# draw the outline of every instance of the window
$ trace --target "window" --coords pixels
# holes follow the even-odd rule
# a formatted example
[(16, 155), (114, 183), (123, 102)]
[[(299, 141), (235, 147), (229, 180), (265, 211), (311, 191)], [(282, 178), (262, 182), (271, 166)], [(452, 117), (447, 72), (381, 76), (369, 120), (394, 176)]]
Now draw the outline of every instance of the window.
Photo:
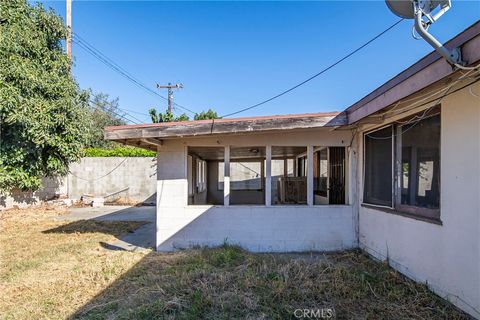
[(364, 190), (364, 202), (371, 204), (392, 207), (392, 197), (393, 167), (392, 163), (393, 133), (393, 125), (385, 128), (369, 133), (364, 136), (364, 142), (365, 148), (364, 152), (365, 156), (364, 175), (365, 179)]
[(272, 146), (271, 179), (271, 205), (307, 205), (307, 155), (307, 147), (303, 146)]
[(415, 125), (402, 125), (397, 128), (397, 133), (400, 133), (398, 140), (398, 149), (400, 154), (401, 164), (399, 172), (400, 192), (398, 201), (402, 208), (408, 210), (407, 206), (411, 206), (432, 209), (439, 209), (440, 205), (440, 116), (434, 116), (423, 120)]
[(345, 147), (332, 146), (328, 147), (314, 147), (313, 160), (314, 188), (314, 205), (342, 205), (346, 203), (346, 151)]
[(206, 181), (206, 161), (202, 160), (197, 160), (197, 178), (196, 180), (197, 192), (201, 192), (205, 191), (207, 186)]
[(300, 177), (306, 177), (307, 175), (307, 168), (308, 164), (307, 161), (307, 157), (306, 155), (297, 158), (297, 171), (298, 169), (297, 175)]
[[(398, 125), (394, 125), (372, 132), (365, 134), (364, 141), (365, 148), (364, 187), (364, 203), (387, 206), (403, 213), (439, 220), (440, 214), (440, 115), (437, 111), (435, 115), (416, 121), (414, 116), (404, 121), (400, 121)], [(394, 172), (393, 159), (394, 149), (396, 165)]]
[(328, 148), (322, 148), (321, 150), (314, 153), (314, 193), (320, 196), (327, 197), (328, 171)]

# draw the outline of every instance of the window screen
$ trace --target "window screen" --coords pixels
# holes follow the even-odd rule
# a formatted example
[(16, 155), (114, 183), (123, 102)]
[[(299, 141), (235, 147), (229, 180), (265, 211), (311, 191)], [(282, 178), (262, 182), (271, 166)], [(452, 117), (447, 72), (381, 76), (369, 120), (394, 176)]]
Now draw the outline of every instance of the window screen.
[(362, 202), (392, 207), (392, 141), (393, 137), (392, 133), (393, 127), (390, 126), (383, 129), (369, 133), (364, 135), (365, 143), (365, 159), (364, 174), (365, 178), (364, 191), (364, 198)]
[(401, 146), (402, 160), (400, 184), (401, 184), (401, 204), (432, 209), (438, 209), (440, 204), (440, 114), (411, 124), (402, 126)]

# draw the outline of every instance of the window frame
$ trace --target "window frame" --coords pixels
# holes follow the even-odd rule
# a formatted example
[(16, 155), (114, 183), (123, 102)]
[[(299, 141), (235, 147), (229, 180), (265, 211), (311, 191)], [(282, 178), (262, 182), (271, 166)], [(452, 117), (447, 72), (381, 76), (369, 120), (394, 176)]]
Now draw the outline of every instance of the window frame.
[[(371, 130), (364, 132), (363, 137), (363, 181), (362, 206), (383, 209), (387, 212), (438, 224), (441, 224), (441, 200), (438, 208), (434, 209), (411, 205), (401, 204), (401, 181), (403, 172), (402, 169), (402, 146), (401, 131), (403, 125), (395, 122), (403, 122), (424, 113), (423, 110), (410, 116)], [(392, 126), (392, 207), (384, 206), (367, 202), (364, 197), (366, 178), (365, 172), (366, 162), (366, 143), (365, 139), (368, 134), (387, 128)], [(441, 131), (441, 116), (440, 107), (437, 105), (432, 113), (425, 117), (420, 121), (436, 116), (440, 116), (440, 133)], [(439, 171), (440, 173), (439, 178), (441, 182), (441, 133), (438, 141), (439, 155)]]
[[(394, 209), (395, 207), (395, 147), (395, 128), (393, 123), (391, 123), (386, 125), (364, 132), (363, 137), (363, 166), (362, 170), (363, 176), (362, 204), (367, 204), (365, 205), (372, 206), (382, 208)], [(366, 145), (365, 140), (366, 136), (370, 134), (384, 129), (390, 127), (391, 127), (392, 131), (392, 135), (391, 137), (392, 141), (391, 146), (392, 154), (391, 175), (392, 173), (391, 179), (392, 183), (391, 190), (391, 206), (385, 205), (376, 204), (365, 202), (365, 190), (366, 176), (365, 171), (366, 161)]]

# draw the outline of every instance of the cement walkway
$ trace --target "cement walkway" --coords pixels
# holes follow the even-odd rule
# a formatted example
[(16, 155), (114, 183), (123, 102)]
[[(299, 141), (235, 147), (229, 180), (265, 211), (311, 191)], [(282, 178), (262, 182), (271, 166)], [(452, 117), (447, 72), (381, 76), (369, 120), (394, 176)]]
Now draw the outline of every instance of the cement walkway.
[(130, 251), (143, 250), (149, 248), (154, 248), (155, 242), (155, 206), (134, 207), (126, 206), (106, 206), (98, 208), (87, 207), (77, 208), (70, 208), (68, 214), (55, 218), (61, 221), (74, 221), (95, 219), (101, 221), (146, 221), (148, 223), (137, 229), (132, 233), (127, 234), (110, 244), (103, 244), (105, 248), (113, 250), (126, 250)]

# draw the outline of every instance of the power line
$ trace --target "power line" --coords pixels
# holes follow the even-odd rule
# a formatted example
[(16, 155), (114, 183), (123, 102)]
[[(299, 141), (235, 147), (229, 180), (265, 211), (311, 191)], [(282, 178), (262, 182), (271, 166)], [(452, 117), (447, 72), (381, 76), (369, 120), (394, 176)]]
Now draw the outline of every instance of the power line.
[(342, 62), (361, 50), (392, 29), (405, 19), (401, 19), (396, 22), (372, 38), (360, 46), (343, 57), (314, 75), (286, 90), (274, 96), (253, 105), (228, 114), (221, 116), (223, 118), (238, 114), (243, 112), (260, 106), (280, 97), (290, 92), (312, 80), (326, 72)]
[[(93, 106), (93, 107), (98, 109), (99, 108), (106, 112), (110, 112), (119, 117), (123, 119), (128, 122), (130, 122), (134, 124), (139, 124), (143, 122), (143, 121), (137, 119), (140, 123), (133, 120), (129, 119), (124, 115), (122, 115), (113, 110), (110, 110), (98, 104), (92, 100), (89, 100), (89, 101)], [(131, 115), (128, 115), (134, 119), (136, 119), (136, 118)], [(121, 110), (120, 107), (119, 109)]]
[[(169, 100), (157, 92), (153, 90), (143, 83), (138, 79), (99, 50), (81, 37), (77, 32), (73, 32), (73, 41), (78, 45), (84, 50), (112, 69), (120, 74), (127, 79), (132, 82), (139, 87), (145, 90), (151, 94), (161, 98), (167, 101)], [(196, 115), (196, 112), (186, 107), (175, 102), (172, 103), (181, 109)]]
[(122, 108), (123, 111), (127, 111), (133, 113), (147, 117), (150, 117), (150, 115), (146, 113), (139, 112), (131, 109)]

